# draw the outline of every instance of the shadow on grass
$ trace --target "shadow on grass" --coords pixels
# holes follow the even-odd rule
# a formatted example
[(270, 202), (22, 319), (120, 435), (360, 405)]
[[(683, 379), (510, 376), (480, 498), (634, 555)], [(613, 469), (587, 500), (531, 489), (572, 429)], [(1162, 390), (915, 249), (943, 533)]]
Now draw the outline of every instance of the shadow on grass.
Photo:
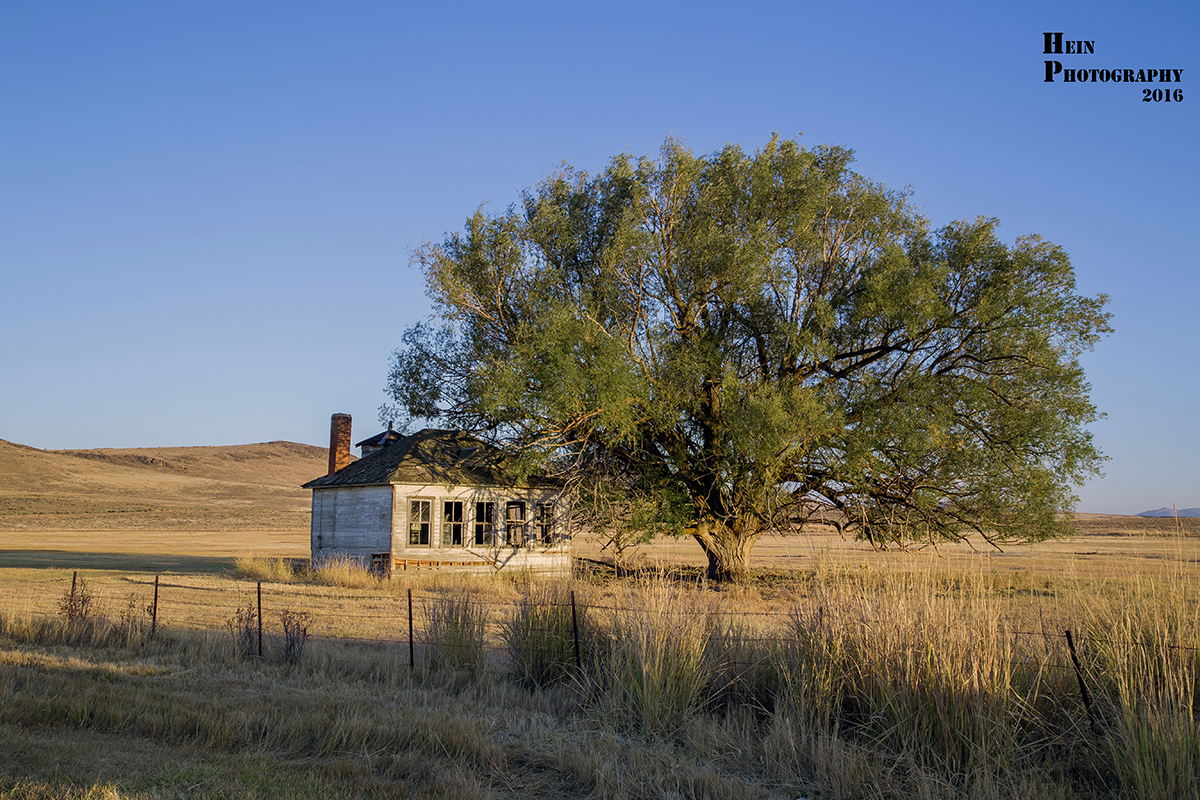
[(0, 568), (22, 568), (33, 569), (42, 568), (140, 571), (150, 573), (174, 572), (208, 574), (227, 574), (233, 571), (234, 556), (208, 556), (64, 551), (60, 550), (0, 550)]

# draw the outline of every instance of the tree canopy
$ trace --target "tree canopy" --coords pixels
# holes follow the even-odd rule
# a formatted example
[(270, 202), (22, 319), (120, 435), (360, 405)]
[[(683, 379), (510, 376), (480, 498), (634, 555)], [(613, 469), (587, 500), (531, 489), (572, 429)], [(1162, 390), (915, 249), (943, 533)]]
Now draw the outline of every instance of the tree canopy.
[(409, 328), (394, 355), (387, 387), (400, 413), (479, 432), (518, 448), (525, 469), (553, 472), (575, 481), (612, 524), (689, 533), (704, 547), (713, 579), (738, 577), (758, 536), (827, 509), (824, 518), (878, 546), (959, 538), (975, 531), (994, 543), (1045, 538), (1063, 530), (1058, 511), (1073, 506), (1072, 488), (1094, 473), (1103, 459), (1085, 426), (1097, 418), (1079, 356), (1109, 330), (1104, 297), (1079, 297), (1068, 254), (1034, 234), (1002, 244), (994, 218), (955, 222), (935, 231), (902, 193), (853, 173), (851, 150), (825, 146), (810, 150), (776, 137), (752, 155), (733, 145), (701, 157), (668, 139), (657, 159), (618, 155), (596, 176), (563, 166), (501, 214), (475, 213), (460, 231), (415, 253), (434, 307), (432, 319)]

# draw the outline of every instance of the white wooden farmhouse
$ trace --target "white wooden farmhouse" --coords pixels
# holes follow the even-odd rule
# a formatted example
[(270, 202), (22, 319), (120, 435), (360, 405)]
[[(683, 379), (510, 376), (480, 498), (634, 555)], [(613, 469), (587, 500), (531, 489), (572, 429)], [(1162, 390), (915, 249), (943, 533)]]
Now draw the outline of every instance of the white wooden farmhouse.
[(350, 461), (350, 415), (336, 414), (331, 422), (330, 473), (303, 485), (312, 490), (311, 551), (314, 565), (331, 556), (351, 557), (382, 571), (422, 568), (485, 568), (564, 572), (570, 570), (569, 511), (561, 499), (561, 486), (548, 480), (531, 480), (516, 486), (503, 480), (505, 452), (468, 434), (451, 430), (425, 429), (405, 437), (390, 430), (359, 443), (363, 457)]

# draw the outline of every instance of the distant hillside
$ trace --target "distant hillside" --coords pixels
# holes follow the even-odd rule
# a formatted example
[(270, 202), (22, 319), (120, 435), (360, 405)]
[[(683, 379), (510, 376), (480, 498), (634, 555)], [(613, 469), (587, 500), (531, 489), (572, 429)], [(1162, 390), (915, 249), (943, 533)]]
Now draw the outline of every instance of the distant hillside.
[(1174, 536), (1181, 533), (1189, 537), (1200, 537), (1200, 518), (1191, 518), (1181, 517), (1177, 520), (1172, 518), (1099, 514), (1091, 513), (1076, 513), (1071, 524), (1078, 535)]
[(0, 530), (210, 529), (307, 529), (311, 494), (300, 485), (327, 472), (327, 449), (319, 447), (282, 441), (246, 445), (194, 447), (77, 450), (42, 450), (0, 440)]
[(1164, 507), (1158, 509), (1142, 512), (1136, 515), (1140, 517), (1172, 517), (1176, 516), (1183, 517), (1200, 517), (1200, 508), (1173, 509), (1173, 508)]

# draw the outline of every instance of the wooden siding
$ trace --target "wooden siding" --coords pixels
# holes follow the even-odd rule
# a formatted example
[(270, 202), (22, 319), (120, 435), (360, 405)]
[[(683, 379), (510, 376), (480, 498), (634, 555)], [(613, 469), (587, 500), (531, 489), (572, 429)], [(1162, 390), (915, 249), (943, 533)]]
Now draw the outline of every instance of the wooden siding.
[[(481, 548), (470, 544), (462, 548), (452, 546), (443, 513), (445, 501), (464, 501), (464, 537), (473, 543), (477, 503), (486, 502), (493, 503), (495, 510), (494, 522), (501, 547), (508, 549), (515, 545), (527, 549), (542, 550), (549, 549), (537, 543), (531, 549), (522, 543), (504, 542), (505, 505), (512, 500), (526, 503), (526, 526), (531, 533), (534, 529), (536, 508), (539, 503), (550, 503), (554, 505), (554, 530), (561, 547), (569, 546), (569, 511), (558, 500), (558, 489), (485, 488), (468, 486), (410, 485), (401, 484), (394, 487), (397, 526), (393, 536), (397, 547), (392, 551), (396, 559), (426, 559), (437, 557), (421, 555), (433, 552), (464, 550), (481, 555), (496, 549), (496, 545)], [(432, 527), (429, 545), (410, 545), (408, 535), (412, 500), (430, 500), (432, 508)]]
[[(370, 563), (372, 556), (388, 552), (394, 570), (425, 568), (470, 569), (526, 569), (539, 572), (562, 572), (570, 569), (569, 509), (560, 501), (558, 488), (492, 488), (464, 486), (398, 484), (391, 486), (338, 487), (314, 488), (312, 523), (312, 557), (331, 554), (350, 555)], [(410, 544), (410, 513), (414, 499), (430, 503), (428, 544)], [(480, 547), (475, 544), (476, 503), (494, 503), (495, 542)], [(525, 536), (522, 542), (505, 541), (506, 506), (514, 501), (524, 503)], [(449, 527), (444, 520), (445, 502), (462, 502), (463, 546), (452, 546)], [(548, 546), (536, 538), (537, 508), (542, 503), (552, 504), (553, 544)]]
[(369, 564), (372, 554), (389, 552), (391, 541), (393, 492), (391, 486), (365, 486), (315, 489), (313, 493), (312, 534), (312, 554), (314, 558), (329, 554), (348, 555), (362, 559)]
[(551, 550), (533, 550), (521, 548), (503, 548), (497, 553), (489, 552), (487, 558), (479, 558), (473, 554), (456, 549), (447, 551), (436, 550), (424, 559), (413, 558), (414, 552), (408, 551), (408, 558), (399, 557), (393, 561), (393, 572), (409, 572), (419, 570), (432, 570), (454, 572), (488, 573), (499, 570), (535, 572), (541, 574), (569, 574), (571, 568), (570, 547), (561, 547)]

